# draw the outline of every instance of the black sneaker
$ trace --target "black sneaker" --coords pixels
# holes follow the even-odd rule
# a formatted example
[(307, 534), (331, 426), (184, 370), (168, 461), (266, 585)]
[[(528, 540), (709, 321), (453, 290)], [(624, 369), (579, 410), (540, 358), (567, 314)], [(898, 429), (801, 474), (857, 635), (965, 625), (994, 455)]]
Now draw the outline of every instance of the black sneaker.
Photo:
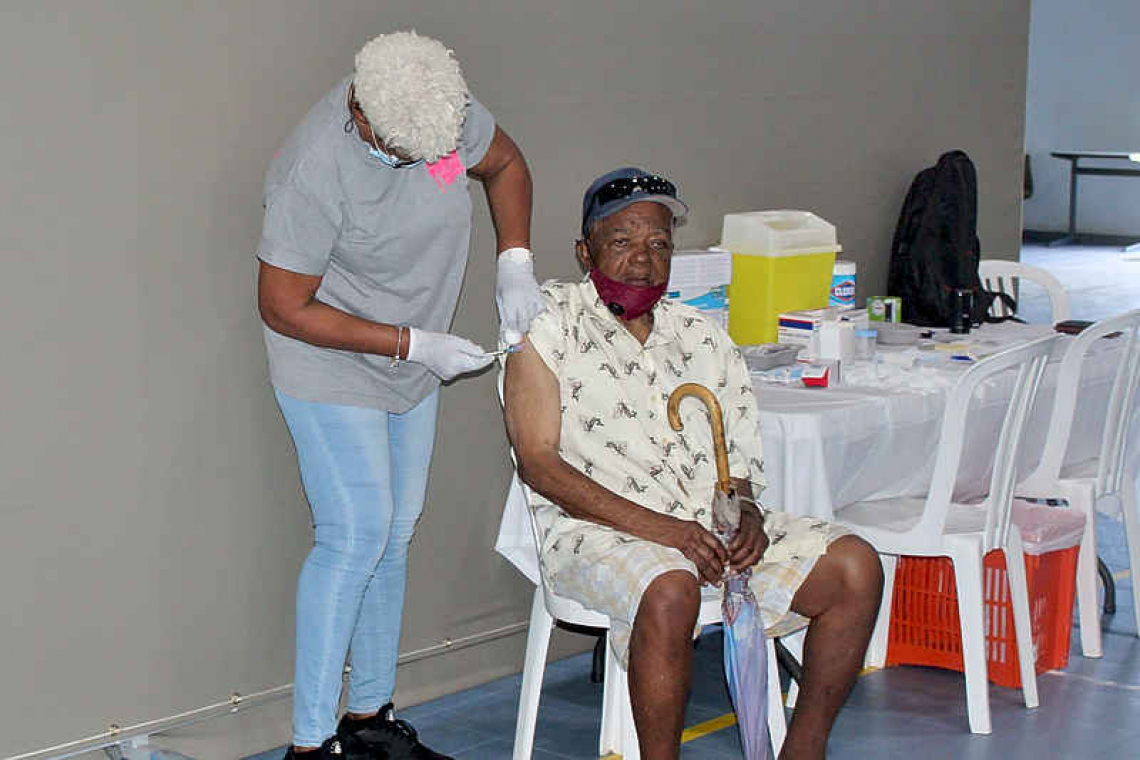
[(347, 760), (341, 741), (338, 736), (334, 736), (324, 741), (318, 750), (300, 753), (296, 753), (291, 744), (282, 760)]
[(382, 707), (377, 715), (363, 720), (351, 720), (347, 715), (341, 720), (337, 730), (339, 735), (355, 746), (366, 747), (372, 754), (374, 760), (454, 760), (449, 757), (433, 751), (418, 741), (417, 732), (405, 721), (394, 718), (394, 704), (388, 703)]

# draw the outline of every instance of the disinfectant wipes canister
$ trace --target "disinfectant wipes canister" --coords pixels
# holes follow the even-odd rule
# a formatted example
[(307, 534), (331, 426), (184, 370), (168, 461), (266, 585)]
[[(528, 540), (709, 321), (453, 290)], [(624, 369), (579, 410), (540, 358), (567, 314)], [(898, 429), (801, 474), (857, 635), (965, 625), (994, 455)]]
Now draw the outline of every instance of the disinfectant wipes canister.
[(843, 309), (850, 309), (855, 307), (856, 272), (856, 262), (844, 260), (836, 260), (833, 269), (828, 305), (832, 307), (837, 307)]

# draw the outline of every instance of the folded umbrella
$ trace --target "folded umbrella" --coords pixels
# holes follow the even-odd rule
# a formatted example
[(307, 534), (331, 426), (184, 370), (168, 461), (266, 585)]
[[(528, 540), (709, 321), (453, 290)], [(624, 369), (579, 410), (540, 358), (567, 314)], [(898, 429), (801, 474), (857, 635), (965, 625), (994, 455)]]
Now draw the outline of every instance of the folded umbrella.
[[(769, 744), (767, 724), (767, 655), (765, 633), (757, 602), (749, 584), (751, 570), (747, 568), (725, 579), (722, 607), (724, 626), (724, 662), (729, 691), (736, 714), (745, 760), (767, 760)], [(700, 399), (709, 410), (717, 474), (717, 484), (713, 495), (712, 512), (713, 530), (724, 544), (731, 541), (739, 527), (741, 507), (729, 476), (722, 410), (714, 394), (704, 386), (694, 383), (686, 383), (677, 387), (669, 397), (667, 411), (672, 429), (680, 431), (683, 426), (678, 412), (681, 399), (691, 395)]]

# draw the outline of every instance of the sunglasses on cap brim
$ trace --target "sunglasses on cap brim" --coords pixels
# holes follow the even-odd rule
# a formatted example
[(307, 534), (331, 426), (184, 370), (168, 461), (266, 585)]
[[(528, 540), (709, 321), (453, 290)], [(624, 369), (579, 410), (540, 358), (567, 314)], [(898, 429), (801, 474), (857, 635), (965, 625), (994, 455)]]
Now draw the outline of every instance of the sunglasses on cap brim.
[(615, 179), (605, 184), (595, 192), (592, 201), (592, 208), (602, 207), (612, 202), (629, 198), (635, 193), (639, 192), (649, 195), (663, 195), (676, 199), (676, 188), (674, 184), (665, 178), (654, 175), (645, 175), (636, 177)]

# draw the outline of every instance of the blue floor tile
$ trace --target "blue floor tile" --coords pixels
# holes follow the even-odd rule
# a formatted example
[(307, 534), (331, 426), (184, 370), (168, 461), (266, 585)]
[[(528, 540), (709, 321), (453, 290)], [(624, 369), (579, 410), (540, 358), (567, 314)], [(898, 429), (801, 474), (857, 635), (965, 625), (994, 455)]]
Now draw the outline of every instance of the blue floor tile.
[[(1017, 758), (1133, 758), (1140, 738), (1140, 640), (1133, 635), (1105, 636), (1105, 658), (1087, 660), (1074, 651), (1068, 669), (1039, 676), (1040, 708), (1026, 710), (1020, 691), (990, 685), (993, 734), (980, 737), (969, 733), (962, 675), (949, 670), (903, 666), (872, 672), (859, 679), (836, 724), (829, 747), (829, 759), (905, 758), (920, 750), (923, 760), (979, 760)], [(494, 760), (511, 757), (520, 678), (516, 676), (401, 711), (400, 716), (412, 722), (429, 745), (460, 760)], [(595, 760), (600, 719), (601, 685), (589, 683), (590, 656), (580, 655), (549, 665), (539, 712), (533, 757), (537, 760)], [(704, 635), (695, 657), (693, 698), (688, 706), (686, 724), (692, 726), (722, 716), (730, 710), (721, 672), (720, 634), (715, 628)], [(682, 760), (735, 760), (742, 757), (737, 729), (732, 725), (689, 741), (682, 749)], [(283, 749), (277, 749), (249, 760), (280, 760)]]

